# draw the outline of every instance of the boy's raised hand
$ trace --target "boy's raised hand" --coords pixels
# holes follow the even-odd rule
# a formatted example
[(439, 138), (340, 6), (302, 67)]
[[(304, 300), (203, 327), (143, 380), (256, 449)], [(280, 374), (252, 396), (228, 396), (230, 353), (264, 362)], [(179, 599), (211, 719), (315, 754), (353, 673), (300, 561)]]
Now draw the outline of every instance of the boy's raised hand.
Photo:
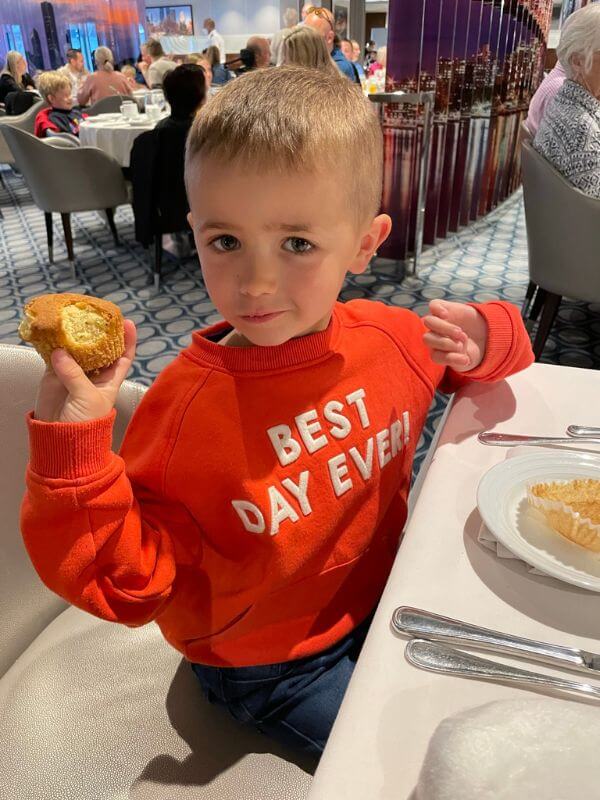
[(428, 330), (423, 339), (431, 353), (432, 360), (436, 363), (449, 367), (458, 372), (465, 372), (475, 369), (482, 361), (485, 355), (488, 335), (487, 323), (482, 315), (477, 312), (475, 308), (466, 304), (439, 300), (432, 300), (429, 305), (430, 314), (424, 317), (423, 321)]
[(115, 403), (118, 391), (128, 372), (135, 354), (136, 332), (134, 323), (126, 319), (124, 323), (125, 345), (125, 354), (111, 365), (92, 375), (86, 375), (74, 359), (63, 349), (54, 350), (51, 356), (52, 366), (47, 366), (38, 390), (34, 414), (36, 420), (52, 422), (83, 422), (103, 417), (111, 411)]

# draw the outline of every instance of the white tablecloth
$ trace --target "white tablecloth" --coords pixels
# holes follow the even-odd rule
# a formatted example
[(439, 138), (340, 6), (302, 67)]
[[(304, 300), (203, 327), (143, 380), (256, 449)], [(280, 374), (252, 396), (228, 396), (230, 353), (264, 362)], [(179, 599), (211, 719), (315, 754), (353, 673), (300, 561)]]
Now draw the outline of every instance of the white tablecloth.
[[(600, 595), (549, 578), (531, 574), (519, 559), (503, 559), (477, 541), (481, 522), (476, 505), (476, 488), (484, 472), (507, 456), (505, 448), (483, 446), (476, 441), (477, 432), (491, 428), (498, 432), (563, 435), (568, 424), (600, 426), (600, 372), (538, 364), (500, 384), (470, 386), (456, 397), (440, 431), (436, 449), (420, 489), (407, 530), (363, 650), (309, 793), (310, 800), (408, 800), (416, 784), (429, 740), (439, 722), (449, 715), (496, 699), (536, 697), (523, 689), (426, 672), (409, 665), (404, 656), (405, 641), (391, 633), (389, 619), (398, 605), (410, 605), (518, 635), (600, 651)], [(569, 676), (538, 664), (512, 660), (513, 664), (535, 671)]]
[(82, 146), (94, 146), (99, 148), (116, 159), (122, 167), (128, 167), (130, 163), (130, 155), (134, 140), (142, 133), (155, 127), (157, 121), (149, 120), (143, 113), (136, 118), (135, 125), (131, 125), (124, 121), (120, 114), (102, 114), (90, 118), (81, 123), (79, 136)]

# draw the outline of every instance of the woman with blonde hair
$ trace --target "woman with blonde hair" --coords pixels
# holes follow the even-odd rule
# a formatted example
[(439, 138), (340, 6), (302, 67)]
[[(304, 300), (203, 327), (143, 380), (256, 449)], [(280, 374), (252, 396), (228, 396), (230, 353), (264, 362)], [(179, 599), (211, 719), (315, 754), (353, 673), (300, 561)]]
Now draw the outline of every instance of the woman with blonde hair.
[(114, 70), (114, 58), (111, 50), (107, 47), (101, 46), (94, 51), (94, 61), (98, 70), (88, 75), (77, 96), (77, 101), (80, 106), (92, 105), (105, 97), (116, 95), (132, 96), (132, 90), (127, 80), (121, 73)]
[(27, 64), (25, 59), (22, 54), (17, 51), (12, 50), (7, 53), (5, 66), (0, 74), (0, 103), (4, 103), (7, 95), (11, 92), (17, 92), (24, 91), (28, 89), (35, 89), (35, 85), (31, 77), (27, 71)]
[(282, 49), (282, 64), (287, 65), (292, 65), (310, 67), (324, 70), (333, 75), (339, 76), (339, 72), (328, 51), (324, 38), (314, 29), (305, 25), (298, 25), (290, 30), (283, 42)]

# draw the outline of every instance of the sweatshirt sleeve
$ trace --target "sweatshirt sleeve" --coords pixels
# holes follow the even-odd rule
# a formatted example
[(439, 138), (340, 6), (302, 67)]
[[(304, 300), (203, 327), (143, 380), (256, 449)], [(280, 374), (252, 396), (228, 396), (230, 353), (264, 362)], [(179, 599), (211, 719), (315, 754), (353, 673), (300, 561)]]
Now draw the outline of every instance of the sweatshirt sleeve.
[(506, 378), (530, 366), (534, 360), (531, 342), (521, 317), (519, 309), (513, 304), (501, 301), (479, 304), (469, 303), (486, 321), (488, 329), (488, 336), (485, 355), (479, 366), (462, 374), (447, 367), (439, 383), (440, 391), (453, 392), (462, 386), (474, 381), (485, 382), (495, 382)]
[(468, 372), (461, 373), (433, 362), (428, 347), (422, 339), (427, 330), (422, 320), (411, 312), (404, 312), (412, 317), (409, 325), (404, 322), (402, 331), (398, 331), (398, 339), (409, 361), (433, 391), (437, 389), (447, 393), (451, 393), (473, 381), (492, 382), (501, 380), (528, 367), (534, 359), (529, 336), (522, 321), (519, 309), (511, 303), (500, 301), (479, 304), (471, 304), (486, 320), (488, 331), (486, 350), (483, 360), (476, 368)]
[[(104, 418), (84, 423), (51, 423), (35, 420), (30, 413), (27, 418), (30, 441), (30, 460), (26, 475), (26, 491), (21, 510), (21, 529), (26, 549), (39, 576), (46, 586), (72, 604), (104, 620), (123, 623), (132, 627), (143, 625), (159, 615), (171, 596), (176, 575), (176, 549), (174, 543), (177, 531), (193, 525), (184, 508), (164, 496), (160, 468), (138, 469), (136, 477), (131, 479), (126, 472), (124, 459), (111, 451), (112, 428), (116, 414), (114, 410)], [(150, 455), (151, 463), (165, 463), (155, 450)], [(160, 446), (160, 423), (154, 426), (155, 442)]]

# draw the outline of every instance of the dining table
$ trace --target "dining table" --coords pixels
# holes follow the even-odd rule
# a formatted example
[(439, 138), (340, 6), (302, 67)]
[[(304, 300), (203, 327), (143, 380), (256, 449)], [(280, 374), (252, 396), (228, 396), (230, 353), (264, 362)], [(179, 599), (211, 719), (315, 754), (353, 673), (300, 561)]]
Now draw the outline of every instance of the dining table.
[[(405, 800), (418, 796), (415, 790), (432, 735), (443, 719), (496, 700), (537, 698), (541, 695), (521, 687), (426, 671), (410, 664), (405, 656), (406, 638), (391, 629), (391, 617), (398, 606), (411, 606), (495, 630), (546, 642), (600, 652), (600, 594), (535, 572), (521, 560), (480, 541), (482, 522), (477, 503), (477, 487), (486, 472), (510, 456), (509, 448), (486, 446), (477, 440), (481, 431), (564, 436), (568, 425), (600, 426), (600, 371), (536, 363), (520, 373), (496, 383), (473, 383), (459, 390), (449, 403), (412, 490), (404, 536), (340, 710), (309, 791), (309, 800)], [(473, 653), (477, 655), (536, 672), (586, 681), (586, 677), (504, 655)], [(565, 702), (568, 696), (549, 693), (550, 702)], [(599, 446), (572, 445), (600, 453)], [(557, 449), (536, 450), (551, 457)]]
[(139, 114), (128, 120), (120, 113), (108, 113), (95, 115), (84, 120), (80, 123), (79, 137), (81, 145), (97, 147), (117, 160), (122, 167), (129, 167), (131, 151), (135, 139), (142, 133), (153, 129), (159, 120), (167, 116), (166, 111), (156, 119), (152, 119), (146, 114)]

